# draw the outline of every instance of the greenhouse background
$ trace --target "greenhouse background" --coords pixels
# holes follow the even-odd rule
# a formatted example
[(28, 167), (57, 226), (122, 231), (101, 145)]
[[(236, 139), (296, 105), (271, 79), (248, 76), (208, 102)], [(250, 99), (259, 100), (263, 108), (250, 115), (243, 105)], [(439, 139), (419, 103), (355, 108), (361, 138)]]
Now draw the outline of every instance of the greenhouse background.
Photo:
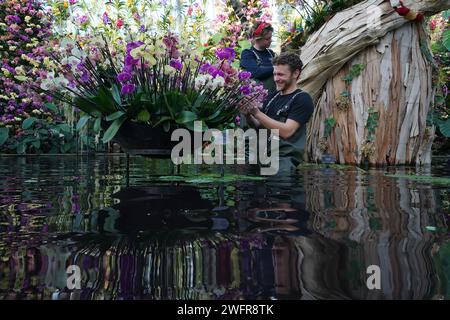
[[(450, 1), (316, 0), (176, 0), (56, 1), (0, 0), (0, 300), (248, 300), (450, 300), (450, 102)], [(196, 162), (190, 161), (213, 145), (228, 146), (225, 130), (238, 130), (247, 118), (263, 111), (275, 97), (241, 65), (243, 52), (255, 45), (256, 24), (274, 27), (270, 49), (278, 56), (289, 54), (301, 59), (303, 65), (293, 85), (309, 94), (314, 107), (305, 128), (304, 157), (290, 174), (265, 175), (251, 163)], [(172, 156), (175, 143), (169, 136), (180, 128), (193, 135), (186, 162), (176, 162)], [(195, 146), (197, 123), (217, 132)], [(212, 159), (222, 153), (210, 148)]]

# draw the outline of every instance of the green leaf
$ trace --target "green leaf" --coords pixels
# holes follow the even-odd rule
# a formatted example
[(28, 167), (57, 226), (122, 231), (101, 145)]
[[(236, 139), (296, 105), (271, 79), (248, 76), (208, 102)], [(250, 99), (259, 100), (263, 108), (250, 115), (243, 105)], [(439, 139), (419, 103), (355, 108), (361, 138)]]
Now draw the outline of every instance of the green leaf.
[(342, 77), (341, 76), (341, 80), (349, 82), (353, 80), (353, 77), (351, 75), (347, 75)]
[(171, 91), (171, 92), (164, 93), (163, 98), (164, 96), (164, 104), (170, 114), (175, 119), (175, 115), (185, 110), (188, 110), (188, 106), (190, 105), (186, 95), (183, 93), (175, 91)]
[(86, 116), (81, 117), (78, 122), (76, 126), (76, 130), (79, 131), (85, 126), (91, 117), (90, 115), (84, 115)]
[(55, 112), (56, 114), (58, 111), (58, 110), (57, 106), (53, 103), (45, 103), (44, 105), (51, 111)]
[(66, 153), (72, 148), (72, 144), (70, 143), (64, 143), (66, 144), (62, 144), (60, 148), (60, 150), (62, 153)]
[(223, 37), (224, 39), (225, 34), (221, 33), (216, 33), (216, 34), (212, 36), (211, 40), (213, 41), (214, 45), (219, 43), (222, 39)]
[(240, 40), (239, 42), (238, 40), (238, 44), (241, 48), (245, 48), (243, 49), (251, 47), (251, 44), (249, 40)]
[(168, 121), (172, 119), (170, 116), (163, 116), (152, 126), (155, 127), (166, 121)]
[(450, 119), (449, 119), (445, 121), (440, 120), (438, 123), (440, 131), (444, 136), (449, 137), (450, 137)]
[(331, 117), (332, 118), (328, 118), (327, 117), (326, 122), (330, 127), (333, 127), (336, 123), (336, 122), (335, 118)]
[(207, 121), (209, 120), (214, 121), (215, 118), (221, 115), (222, 111), (222, 109), (221, 111), (220, 109), (216, 111), (211, 115), (206, 118), (206, 122)]
[(359, 76), (364, 69), (365, 69), (365, 65), (363, 64), (355, 64), (350, 68), (349, 73), (351, 77), (355, 77)]
[(182, 111), (177, 115), (176, 119), (175, 119), (177, 123), (181, 124), (194, 121), (195, 120), (198, 118), (196, 114), (190, 111)]
[(67, 124), (63, 123), (64, 124), (59, 124), (58, 126), (60, 130), (66, 133), (71, 133), (71, 129), (70, 128)]
[(91, 100), (86, 98), (77, 97), (75, 98), (74, 98), (73, 102), (76, 106), (78, 108), (84, 112), (90, 114), (95, 114), (93, 113), (98, 112), (102, 113), (102, 109), (98, 107), (96, 103), (95, 102)]
[(120, 92), (116, 84), (115, 83), (112, 87), (111, 92), (112, 90), (112, 95), (114, 99), (114, 100), (119, 106), (121, 105), (121, 101)]
[(19, 154), (24, 154), (26, 150), (26, 144), (24, 143), (19, 143), (17, 146), (16, 152)]
[(123, 116), (124, 114), (125, 116), (125, 112), (121, 111), (118, 111), (114, 113), (107, 116), (106, 119), (108, 121), (112, 121), (117, 119)]
[(166, 123), (165, 121), (163, 125), (163, 129), (165, 132), (169, 132), (170, 128), (170, 122), (168, 121)]
[(450, 17), (450, 10), (447, 10), (443, 12), (442, 15), (443, 19), (446, 20)]
[[(184, 124), (185, 127), (192, 131), (194, 131), (194, 123), (192, 122), (188, 122)], [(204, 121), (200, 121), (202, 122), (201, 124), (202, 132), (204, 132), (208, 130), (209, 129), (205, 122)]]
[(128, 117), (124, 116), (122, 117), (117, 119), (113, 121), (113, 122), (106, 131), (103, 137), (102, 141), (105, 143), (106, 143), (112, 140), (120, 128), (123, 123), (127, 118)]
[(26, 129), (30, 128), (37, 119), (33, 117), (31, 117), (27, 118), (27, 119), (23, 121), (22, 125), (22, 129), (26, 130)]
[(4, 144), (7, 140), (9, 137), (9, 128), (0, 128), (0, 146)]
[(435, 101), (436, 104), (440, 105), (444, 103), (445, 102), (445, 98), (442, 96), (436, 96)]
[(95, 133), (98, 133), (100, 131), (101, 125), (101, 118), (97, 118), (94, 123), (94, 125), (93, 129)]
[(142, 122), (146, 122), (150, 120), (150, 113), (145, 109), (141, 111), (140, 111), (138, 115), (137, 114), (137, 119)]
[(201, 105), (206, 99), (206, 95), (201, 94), (199, 95), (198, 95), (193, 106), (193, 109), (198, 109)]
[(442, 38), (443, 44), (446, 48), (446, 49), (450, 51), (450, 29), (446, 29), (443, 34)]
[(40, 140), (36, 140), (31, 143), (36, 150), (39, 150), (41, 144)]
[(114, 112), (116, 110), (114, 98), (112, 97), (112, 93), (107, 89), (104, 87), (100, 87), (98, 91), (98, 95), (94, 98), (94, 101), (97, 102), (98, 109), (103, 113), (105, 114)]

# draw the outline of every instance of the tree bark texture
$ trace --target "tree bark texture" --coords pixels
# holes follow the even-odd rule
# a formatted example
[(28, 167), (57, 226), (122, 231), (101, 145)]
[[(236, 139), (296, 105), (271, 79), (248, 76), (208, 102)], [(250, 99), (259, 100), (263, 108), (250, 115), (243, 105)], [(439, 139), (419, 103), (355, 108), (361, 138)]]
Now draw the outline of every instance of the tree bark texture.
[[(367, 0), (338, 13), (309, 38), (302, 50), (301, 56), (304, 67), (299, 83), (300, 87), (311, 94), (316, 102), (315, 112), (309, 125), (307, 150), (308, 160), (319, 161), (324, 153), (333, 154), (339, 163), (358, 164), (367, 161), (374, 165), (397, 164), (429, 164), (431, 160), (431, 146), (434, 134), (434, 127), (427, 124), (427, 116), (434, 99), (432, 80), (433, 63), (428, 38), (424, 30), (424, 25), (406, 20), (394, 11), (389, 1), (375, 0)], [(431, 14), (450, 8), (450, 1), (404, 1), (405, 5), (413, 10)], [(362, 73), (346, 84), (341, 78), (347, 75), (352, 66), (358, 64), (365, 65)], [(326, 134), (326, 120), (335, 119), (330, 133)], [(367, 124), (370, 116), (375, 124), (371, 130)], [(343, 96), (347, 91), (348, 97)]]

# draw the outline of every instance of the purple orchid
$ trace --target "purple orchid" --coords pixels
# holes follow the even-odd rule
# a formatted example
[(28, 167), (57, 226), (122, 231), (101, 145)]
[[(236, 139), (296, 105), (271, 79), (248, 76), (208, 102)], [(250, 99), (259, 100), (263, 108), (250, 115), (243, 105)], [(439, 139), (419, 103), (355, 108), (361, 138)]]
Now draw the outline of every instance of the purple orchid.
[(135, 86), (134, 84), (126, 84), (122, 86), (121, 91), (121, 95), (125, 95), (130, 94), (134, 92), (136, 87)]

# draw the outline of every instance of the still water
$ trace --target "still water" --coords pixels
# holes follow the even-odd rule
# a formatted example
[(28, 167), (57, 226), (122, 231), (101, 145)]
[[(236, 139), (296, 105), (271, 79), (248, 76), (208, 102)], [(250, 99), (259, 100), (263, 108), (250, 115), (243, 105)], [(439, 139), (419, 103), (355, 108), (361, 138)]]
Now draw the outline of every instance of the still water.
[[(391, 168), (361, 170), (357, 168), (304, 168), (295, 176), (282, 178), (254, 179), (245, 175), (246, 168), (227, 167), (225, 179), (213, 177), (220, 169), (186, 166), (175, 176), (168, 160), (152, 160), (140, 157), (131, 158), (129, 176), (126, 171), (126, 158), (122, 156), (77, 157), (73, 156), (42, 157), (0, 157), (0, 299), (295, 299), (450, 299), (450, 238), (448, 233), (450, 185), (390, 177), (385, 175), (416, 173), (450, 178), (450, 169), (446, 161), (436, 161), (431, 169)], [(373, 265), (380, 267), (379, 289), (369, 289), (367, 268)], [(75, 265), (80, 272), (80, 288), (69, 289), (75, 282), (68, 281), (67, 267)]]

